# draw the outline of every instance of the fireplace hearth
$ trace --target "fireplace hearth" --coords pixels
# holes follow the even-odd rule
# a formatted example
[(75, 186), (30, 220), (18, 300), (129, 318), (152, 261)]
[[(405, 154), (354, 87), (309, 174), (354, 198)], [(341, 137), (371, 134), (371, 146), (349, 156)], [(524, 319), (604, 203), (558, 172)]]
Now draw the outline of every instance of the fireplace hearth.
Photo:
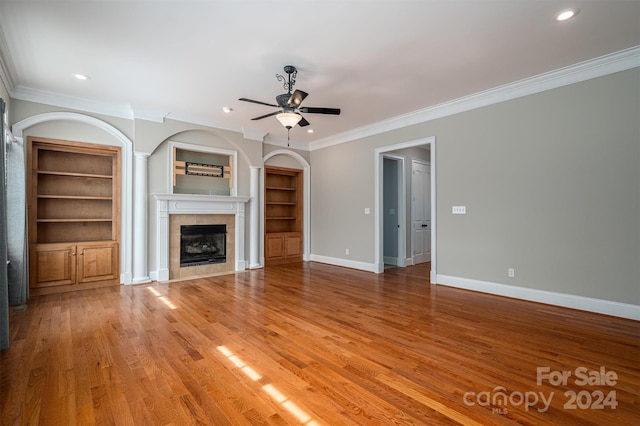
[(180, 225), (180, 267), (185, 267), (221, 263), (226, 263), (226, 225), (223, 224), (219, 225)]

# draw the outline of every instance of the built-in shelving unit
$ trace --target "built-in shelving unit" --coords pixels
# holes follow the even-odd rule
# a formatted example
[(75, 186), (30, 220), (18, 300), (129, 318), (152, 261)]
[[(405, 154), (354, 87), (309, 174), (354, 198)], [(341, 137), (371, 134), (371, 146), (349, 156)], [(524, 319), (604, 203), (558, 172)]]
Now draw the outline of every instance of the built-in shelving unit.
[(265, 264), (269, 265), (302, 261), (302, 204), (303, 174), (302, 170), (279, 167), (265, 166)]
[(69, 290), (71, 286), (89, 283), (93, 286), (119, 284), (119, 260), (118, 253), (120, 226), (120, 148), (102, 145), (37, 138), (29, 138), (27, 152), (30, 172), (27, 177), (28, 199), (30, 262), (30, 286), (34, 295)]

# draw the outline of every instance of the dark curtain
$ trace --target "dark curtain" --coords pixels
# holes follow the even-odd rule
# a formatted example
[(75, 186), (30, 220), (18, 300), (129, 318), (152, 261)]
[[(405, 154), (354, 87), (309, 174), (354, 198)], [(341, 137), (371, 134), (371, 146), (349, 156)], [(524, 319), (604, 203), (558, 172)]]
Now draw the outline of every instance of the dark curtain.
[(9, 322), (8, 285), (7, 262), (7, 212), (6, 183), (5, 178), (6, 174), (5, 153), (7, 145), (4, 120), (4, 116), (6, 105), (3, 99), (0, 97), (0, 120), (2, 123), (0, 141), (0, 241), (0, 349), (4, 349), (9, 347)]

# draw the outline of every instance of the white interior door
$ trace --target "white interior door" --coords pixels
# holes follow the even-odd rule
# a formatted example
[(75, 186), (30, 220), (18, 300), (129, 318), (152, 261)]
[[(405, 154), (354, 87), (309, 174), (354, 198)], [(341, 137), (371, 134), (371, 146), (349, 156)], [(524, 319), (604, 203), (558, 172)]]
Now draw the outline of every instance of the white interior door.
[(412, 235), (413, 260), (414, 264), (424, 263), (431, 260), (431, 223), (430, 168), (429, 164), (413, 160), (412, 163)]

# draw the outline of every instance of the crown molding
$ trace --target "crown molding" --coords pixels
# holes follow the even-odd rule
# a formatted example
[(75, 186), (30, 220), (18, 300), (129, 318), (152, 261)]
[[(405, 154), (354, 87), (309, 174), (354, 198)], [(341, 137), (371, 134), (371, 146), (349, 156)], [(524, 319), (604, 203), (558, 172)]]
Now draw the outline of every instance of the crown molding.
[(78, 111), (87, 112), (128, 119), (134, 119), (134, 112), (129, 105), (104, 102), (66, 95), (55, 92), (48, 91), (21, 86), (17, 86), (11, 93), (12, 98), (32, 102), (45, 104), (72, 109)]
[(12, 76), (14, 70), (10, 67), (13, 63), (10, 57), (6, 57), (9, 55), (9, 50), (6, 43), (3, 32), (0, 29), (0, 80), (4, 86), (6, 90), (10, 95), (14, 89), (15, 85)]
[(242, 127), (242, 131), (244, 139), (259, 141), (259, 142), (263, 142), (267, 134), (267, 132), (248, 127)]
[(309, 150), (312, 151), (344, 143), (358, 139), (418, 124), (525, 96), (580, 82), (633, 68), (640, 67), (640, 45), (634, 47), (528, 78), (429, 107), (348, 131), (309, 143)]

